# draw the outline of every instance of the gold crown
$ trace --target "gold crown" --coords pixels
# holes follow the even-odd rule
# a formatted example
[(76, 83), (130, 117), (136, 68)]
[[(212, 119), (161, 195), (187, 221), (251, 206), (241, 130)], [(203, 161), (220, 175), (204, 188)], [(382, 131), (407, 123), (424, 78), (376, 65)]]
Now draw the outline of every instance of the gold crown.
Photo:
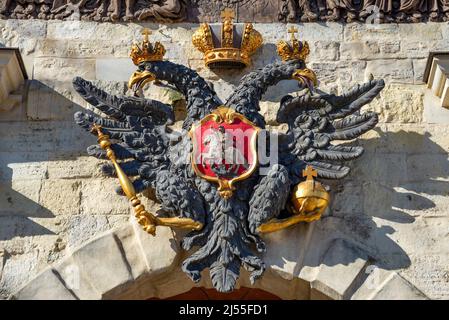
[(206, 23), (201, 24), (194, 34), (192, 38), (193, 45), (204, 54), (205, 65), (212, 68), (242, 68), (250, 65), (250, 57), (262, 44), (262, 35), (255, 29), (251, 23), (245, 23), (242, 27), (233, 25), (234, 12), (230, 9), (225, 9), (221, 14), (223, 22), (220, 31), (216, 26), (212, 26)]
[(277, 45), (277, 51), (279, 55), (283, 61), (292, 60), (305, 60), (308, 56), (310, 52), (309, 46), (307, 41), (302, 42), (296, 39), (295, 35), (298, 31), (293, 25), (288, 31), (291, 35), (291, 41), (289, 44), (287, 41), (281, 40)]
[(142, 32), (144, 38), (141, 44), (134, 43), (131, 48), (130, 56), (134, 64), (137, 65), (145, 61), (161, 61), (164, 56), (166, 51), (163, 45), (158, 41), (153, 44), (149, 41), (149, 36), (151, 33), (151, 31), (145, 28)]
[(307, 166), (305, 170), (303, 170), (303, 176), (307, 177), (306, 180), (295, 186), (291, 198), (292, 205), (291, 209), (293, 213), (301, 216), (301, 221), (309, 222), (320, 219), (321, 215), (327, 207), (329, 202), (329, 194), (321, 183), (320, 183), (312, 178), (317, 176), (317, 172), (311, 166)]

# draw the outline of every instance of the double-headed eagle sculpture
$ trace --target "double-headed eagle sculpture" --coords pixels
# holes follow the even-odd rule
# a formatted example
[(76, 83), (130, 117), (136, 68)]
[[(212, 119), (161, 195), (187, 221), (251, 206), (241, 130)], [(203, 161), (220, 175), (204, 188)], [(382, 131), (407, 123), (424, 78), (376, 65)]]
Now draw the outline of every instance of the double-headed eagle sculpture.
[[(100, 144), (88, 147), (88, 154), (102, 159), (111, 158), (115, 165), (105, 164), (102, 171), (107, 175), (133, 178), (121, 187), (131, 200), (139, 220), (149, 233), (155, 233), (155, 225), (177, 226), (192, 229), (181, 241), (184, 250), (196, 249), (182, 264), (182, 270), (195, 282), (199, 281), (203, 270), (208, 269), (214, 287), (222, 293), (234, 290), (242, 266), (249, 271), (252, 283), (263, 274), (265, 267), (263, 260), (255, 252), (262, 252), (266, 250), (261, 233), (274, 231), (302, 221), (312, 221), (306, 215), (321, 214), (327, 204), (326, 191), (313, 177), (328, 179), (341, 179), (351, 171), (343, 162), (355, 159), (362, 154), (364, 148), (332, 143), (354, 139), (376, 126), (379, 117), (373, 112), (360, 113), (362, 106), (372, 101), (384, 87), (383, 80), (372, 80), (341, 95), (319, 93), (313, 89), (314, 73), (306, 67), (304, 60), (308, 53), (308, 45), (293, 38), (291, 43), (284, 41), (278, 44), (278, 52), (282, 59), (244, 76), (237, 87), (223, 104), (209, 84), (195, 71), (182, 65), (162, 60), (165, 50), (160, 43), (150, 44), (147, 35), (142, 44), (133, 46), (131, 56), (138, 67), (129, 84), (137, 88), (149, 80), (165, 81), (176, 88), (185, 97), (187, 114), (182, 127), (189, 134), (183, 134), (171, 128), (175, 118), (172, 106), (158, 101), (135, 96), (113, 96), (99, 89), (90, 82), (78, 77), (73, 80), (75, 90), (103, 115), (77, 112), (74, 119), (80, 126), (99, 135)], [(283, 80), (298, 79), (300, 89), (296, 96), (287, 95), (281, 99), (276, 119), (278, 123), (287, 125), (288, 129), (285, 133), (278, 133), (278, 162), (265, 165), (263, 175), (257, 159), (258, 142), (251, 138), (265, 130), (265, 120), (260, 111), (259, 102), (268, 88)], [(245, 144), (248, 148), (241, 152), (247, 161), (238, 168), (222, 162), (209, 165), (203, 161), (195, 161), (204, 153), (208, 154), (208, 140), (218, 144), (220, 134), (233, 127), (246, 128), (252, 132)], [(162, 209), (156, 216), (145, 211), (135, 195), (149, 188), (154, 189)], [(214, 136), (206, 135), (206, 140), (200, 140), (205, 127), (214, 131)], [(325, 199), (324, 206), (310, 200), (315, 197)], [(196, 41), (207, 40), (207, 34), (196, 34)]]

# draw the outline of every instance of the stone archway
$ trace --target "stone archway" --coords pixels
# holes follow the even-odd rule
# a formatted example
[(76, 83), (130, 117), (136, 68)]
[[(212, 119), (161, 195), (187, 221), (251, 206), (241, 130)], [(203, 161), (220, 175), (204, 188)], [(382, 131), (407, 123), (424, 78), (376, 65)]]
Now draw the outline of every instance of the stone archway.
[[(208, 275), (204, 274), (201, 281), (195, 285), (181, 270), (179, 266), (184, 254), (180, 249), (178, 236), (168, 228), (159, 228), (156, 237), (152, 237), (143, 232), (135, 222), (129, 222), (119, 228), (111, 230), (93, 239), (71, 253), (62, 261), (43, 271), (13, 295), (13, 299), (148, 299), (155, 298), (162, 299), (176, 296), (188, 292), (195, 287), (208, 289), (212, 288)], [(253, 288), (265, 291), (282, 299), (427, 299), (424, 294), (395, 272), (378, 269), (374, 272), (367, 272), (372, 264), (370, 257), (360, 248), (345, 238), (325, 238), (319, 229), (310, 224), (288, 229), (267, 238), (268, 251), (264, 258), (267, 264), (267, 270), (262, 278), (254, 285), (250, 285), (247, 272), (242, 272), (237, 288)]]

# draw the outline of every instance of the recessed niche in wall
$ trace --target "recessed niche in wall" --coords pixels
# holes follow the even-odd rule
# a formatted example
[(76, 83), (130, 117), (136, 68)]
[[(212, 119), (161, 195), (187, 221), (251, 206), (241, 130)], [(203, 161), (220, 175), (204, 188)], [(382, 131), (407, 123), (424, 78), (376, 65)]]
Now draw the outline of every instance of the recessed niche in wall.
[(16, 48), (0, 48), (0, 111), (8, 111), (17, 105), (22, 101), (23, 95), (22, 93), (18, 92), (21, 87), (27, 78), (27, 76), (19, 50)]
[(430, 123), (449, 123), (449, 52), (430, 52), (424, 74), (424, 81), (427, 85), (427, 87), (424, 98), (424, 121)]

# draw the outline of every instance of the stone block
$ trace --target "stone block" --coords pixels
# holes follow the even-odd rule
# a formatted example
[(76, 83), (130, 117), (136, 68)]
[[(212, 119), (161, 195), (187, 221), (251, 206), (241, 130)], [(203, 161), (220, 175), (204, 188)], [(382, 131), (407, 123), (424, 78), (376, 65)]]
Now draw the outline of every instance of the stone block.
[(449, 152), (449, 139), (447, 139), (447, 127), (443, 125), (435, 125), (431, 126), (422, 124), (396, 124), (379, 124), (376, 131), (370, 131), (362, 136), (361, 144), (367, 153), (381, 153), (428, 154), (442, 154)]
[(10, 172), (5, 172), (5, 178), (9, 178), (14, 181), (25, 180), (43, 179), (46, 178), (47, 172), (47, 163), (43, 161), (41, 162), (35, 162), (13, 163), (9, 163), (8, 166), (9, 169), (5, 170)]
[[(163, 299), (171, 297), (188, 291), (195, 285), (187, 276), (187, 275), (180, 270), (174, 270), (170, 273), (170, 277), (166, 278), (162, 281), (157, 282), (153, 281), (149, 282), (155, 287), (154, 294), (148, 298), (157, 297), (155, 298)], [(202, 277), (209, 277), (209, 274), (204, 274), (203, 272)]]
[(167, 227), (157, 227), (156, 236), (153, 236), (145, 232), (133, 217), (131, 221), (133, 226), (141, 247), (143, 251), (148, 271), (150, 276), (153, 277), (169, 271), (176, 265), (180, 257), (180, 246), (171, 229)]
[(42, 39), (47, 36), (47, 25), (46, 21), (40, 20), (22, 20), (8, 19), (6, 22), (5, 27), (8, 31), (16, 34), (23, 38), (27, 38)]
[(418, 40), (419, 41), (425, 39), (428, 41), (435, 40), (440, 40), (443, 38), (441, 26), (444, 24), (438, 23), (434, 23), (430, 22), (428, 23), (422, 23), (398, 24), (398, 34), (402, 39), (406, 39), (408, 41)]
[(139, 240), (134, 232), (134, 228), (131, 223), (127, 223), (114, 231), (114, 235), (118, 241), (119, 245), (121, 246), (124, 253), (133, 277), (135, 279), (137, 279), (144, 275), (147, 270), (147, 267), (144, 255), (143, 248), (142, 248)]
[(334, 216), (338, 216), (359, 215), (363, 210), (363, 195), (362, 186), (358, 183), (351, 181), (347, 181), (341, 185), (337, 188), (332, 188), (331, 199), (331, 211)]
[(14, 293), (14, 298), (21, 300), (75, 300), (76, 298), (64, 285), (60, 280), (55, 273), (53, 269), (49, 268), (40, 274), (24, 287), (15, 294)]
[(35, 57), (53, 57), (76, 58), (88, 58), (111, 57), (117, 56), (117, 54), (122, 55), (122, 51), (127, 50), (128, 56), (131, 44), (131, 39), (122, 40), (109, 38), (108, 40), (101, 39), (79, 40), (45, 39), (38, 48), (35, 53)]
[(51, 83), (55, 81), (55, 74), (57, 74), (57, 81), (62, 82), (71, 82), (75, 76), (79, 76), (89, 80), (95, 79), (95, 59), (82, 59), (64, 58), (46, 57), (44, 58), (34, 58), (34, 74), (33, 78), (46, 83)]
[(339, 60), (340, 56), (340, 43), (335, 41), (323, 41), (319, 40), (309, 44), (311, 47), (311, 54), (314, 60), (319, 61), (334, 61)]
[[(438, 264), (440, 266), (445, 265), (449, 262), (449, 258), (443, 255), (440, 259), (439, 263), (435, 263), (432, 256), (437, 255), (442, 252), (446, 252), (449, 248), (448, 237), (447, 233), (448, 217), (447, 213), (441, 211), (439, 215), (427, 215), (425, 211), (419, 211), (415, 210), (415, 215), (419, 215), (421, 217), (415, 220), (415, 222), (402, 229), (404, 233), (392, 235), (394, 239), (400, 240), (401, 247), (406, 251), (409, 256), (420, 264), (426, 266), (422, 272), (428, 272), (429, 274), (435, 269)], [(412, 267), (416, 273), (419, 273), (419, 267), (416, 265)], [(425, 197), (427, 196), (423, 191), (422, 196)], [(410, 213), (410, 207), (406, 208)], [(425, 256), (429, 257), (426, 262)]]
[(337, 71), (338, 65), (338, 64), (334, 62), (323, 62), (325, 63), (317, 62), (312, 62), (307, 66), (310, 68), (317, 74), (320, 89), (324, 90), (326, 89), (322, 88), (330, 84), (331, 84), (336, 86), (337, 78), (338, 80), (336, 69)]
[(441, 30), (443, 39), (448, 39), (449, 37), (449, 25), (447, 24), (442, 24), (441, 26)]
[(368, 256), (359, 248), (345, 240), (337, 239), (331, 245), (324, 256), (316, 279), (311, 283), (311, 287), (334, 299), (346, 299), (350, 297), (355, 290), (354, 286), (359, 278), (363, 276), (364, 270), (367, 264)]
[(406, 164), (408, 181), (411, 182), (430, 181), (440, 177), (443, 180), (448, 181), (449, 177), (449, 171), (448, 154), (416, 154), (414, 155), (409, 155), (406, 160)]
[(370, 299), (381, 287), (388, 279), (392, 276), (393, 272), (385, 270), (374, 265), (369, 265), (365, 270), (366, 278), (365, 280), (351, 297), (351, 300), (363, 300)]
[(131, 207), (126, 197), (116, 194), (115, 190), (119, 185), (117, 178), (103, 178), (101, 179), (91, 179), (83, 181), (81, 189), (81, 213), (86, 214), (94, 214), (98, 215), (105, 214), (128, 214)]
[(39, 203), (45, 208), (50, 211), (55, 215), (71, 214), (74, 215), (79, 214), (80, 210), (81, 190), (81, 181), (77, 180), (55, 179), (47, 179), (42, 181), (42, 186), (40, 192), (40, 196)]
[(277, 124), (276, 120), (276, 116), (280, 106), (279, 102), (265, 101), (261, 101), (259, 105), (260, 109), (260, 113), (262, 114), (265, 119), (266, 123), (270, 125), (275, 125)]
[(115, 227), (117, 227), (127, 222), (129, 218), (129, 215), (115, 215), (111, 216), (101, 215), (87, 215), (82, 214), (78, 215), (70, 215), (60, 219), (60, 223), (61, 227), (67, 230), (67, 243), (69, 248), (72, 249), (78, 247), (89, 240)]
[(417, 41), (409, 40), (405, 38), (401, 44), (401, 48), (402, 56), (413, 59), (426, 59), (429, 53), (433, 48), (438, 46), (437, 41), (424, 41), (421, 39)]
[[(141, 41), (142, 37), (141, 33), (144, 27), (149, 28), (153, 32), (151, 35), (151, 41), (161, 41), (163, 35), (156, 31), (160, 28), (160, 24), (156, 23), (145, 23), (144, 25), (132, 23), (121, 24), (111, 23), (93, 23), (96, 25), (87, 24), (82, 27), (85, 27), (88, 34), (81, 33), (83, 36), (82, 40), (88, 39), (103, 40), (107, 37), (109, 39), (114, 41), (119, 40)], [(70, 36), (70, 31), (68, 28), (68, 32), (67, 36)], [(90, 33), (90, 32), (93, 28), (96, 32)], [(73, 28), (75, 29), (78, 27), (74, 24)], [(67, 27), (72, 28), (68, 24)]]
[(51, 161), (47, 163), (47, 175), (49, 179), (75, 179), (97, 177), (101, 177), (100, 165), (107, 162), (104, 160), (100, 160), (93, 157), (86, 156), (82, 156), (75, 159), (76, 160), (71, 160)]
[(343, 35), (345, 41), (356, 41), (373, 40), (377, 41), (382, 40), (392, 41), (401, 39), (401, 35), (399, 33), (399, 28), (398, 24), (370, 24), (356, 23), (353, 23), (345, 25)]
[(378, 41), (372, 40), (365, 41), (342, 42), (340, 46), (340, 55), (342, 60), (353, 60), (368, 59), (379, 58), (380, 49)]
[[(338, 42), (343, 40), (343, 25), (339, 23), (328, 22), (321, 24), (322, 23), (307, 24), (307, 27), (305, 28), (301, 25), (295, 25), (300, 31), (300, 37), (301, 41), (311, 41), (315, 40), (328, 41), (336, 41)], [(280, 27), (282, 31), (281, 35), (283, 39), (286, 39), (288, 35), (287, 32), (287, 28), (282, 23)], [(267, 23), (267, 28), (271, 28), (271, 25)]]
[(420, 291), (415, 287), (399, 275), (394, 273), (386, 282), (379, 291), (374, 294), (370, 299), (377, 300), (427, 300), (426, 295)]
[(71, 99), (71, 93), (69, 90), (65, 90), (64, 95), (56, 91), (52, 88), (36, 80), (29, 80), (28, 93), (26, 104), (26, 112), (28, 120), (72, 120), (75, 109), (74, 103)]
[(7, 258), (8, 253), (2, 248), (0, 248), (0, 280), (2, 277), (2, 275), (5, 262)]
[[(367, 64), (366, 61), (343, 61), (338, 64), (337, 72), (338, 84), (339, 89), (337, 94), (342, 94), (347, 91), (353, 89), (354, 85), (366, 82), (366, 80), (364, 77), (364, 72)], [(321, 81), (319, 77), (317, 78)]]
[(127, 82), (135, 70), (136, 72), (136, 67), (130, 58), (103, 58), (101, 59), (96, 59), (96, 79), (100, 80), (113, 81), (122, 81)]
[(74, 260), (72, 256), (68, 256), (54, 266), (54, 268), (58, 274), (64, 282), (65, 286), (79, 299), (84, 300), (98, 300), (102, 298), (101, 293), (90, 283), (85, 274), (83, 274), (82, 269)]
[(416, 59), (414, 60), (413, 61), (414, 79), (414, 83), (417, 84), (424, 84), (424, 73), (426, 65), (426, 59)]
[[(415, 286), (429, 298), (439, 300), (446, 300), (449, 293), (449, 289), (447, 285), (447, 276), (448, 278), (447, 266), (449, 263), (449, 258), (447, 255), (441, 254), (439, 248), (432, 253), (428, 252), (424, 252), (417, 254), (413, 254), (412, 257), (413, 262), (409, 268), (400, 271), (400, 276), (409, 282), (413, 281), (413, 286)], [(442, 239), (440, 242), (443, 243), (448, 241)]]
[(413, 75), (414, 77), (412, 60), (408, 59), (402, 59), (400, 60), (372, 60), (367, 62), (367, 66), (365, 72), (365, 78), (368, 79), (371, 73), (376, 79), (385, 79), (387, 83), (413, 83)]
[(441, 106), (441, 100), (438, 96), (434, 95), (430, 89), (425, 89), (424, 94), (423, 102), (424, 106), (423, 118), (425, 123), (434, 124), (449, 124), (449, 109), (445, 108)]
[(3, 181), (0, 184), (0, 216), (14, 215), (27, 216), (36, 216), (42, 211), (40, 205), (38, 204), (39, 200), (39, 193), (42, 184), (41, 180), (15, 180), (11, 183)]
[(361, 181), (371, 181), (382, 182), (389, 185), (393, 183), (399, 183), (408, 181), (406, 159), (406, 155), (402, 154), (383, 154), (379, 153), (371, 154), (366, 151), (361, 160), (354, 162), (350, 175), (354, 180)]
[(363, 183), (363, 191), (362, 210), (365, 215), (378, 217), (384, 219), (405, 223), (414, 221), (414, 219), (401, 211), (405, 206), (410, 207), (409, 193), (404, 193), (396, 192), (394, 188), (391, 185), (393, 184), (385, 185), (384, 183), (371, 181), (369, 182)]
[[(380, 94), (380, 96), (374, 99), (370, 104), (363, 107), (363, 111), (374, 111), (379, 114), (380, 122), (395, 123), (417, 123), (422, 122), (424, 106), (423, 103), (424, 93), (421, 86), (394, 84), (386, 86)], [(379, 79), (383, 77), (375, 77)]]
[(96, 39), (99, 37), (105, 37), (105, 34), (98, 35), (97, 30), (99, 24), (95, 22), (75, 21), (59, 21), (55, 20), (53, 21), (49, 21), (47, 27), (47, 39), (66, 40), (83, 40)]
[(112, 233), (107, 233), (91, 241), (73, 253), (73, 259), (92, 286), (96, 288), (103, 296), (113, 290), (120, 290), (120, 288), (133, 279), (129, 265), (123, 252)]

